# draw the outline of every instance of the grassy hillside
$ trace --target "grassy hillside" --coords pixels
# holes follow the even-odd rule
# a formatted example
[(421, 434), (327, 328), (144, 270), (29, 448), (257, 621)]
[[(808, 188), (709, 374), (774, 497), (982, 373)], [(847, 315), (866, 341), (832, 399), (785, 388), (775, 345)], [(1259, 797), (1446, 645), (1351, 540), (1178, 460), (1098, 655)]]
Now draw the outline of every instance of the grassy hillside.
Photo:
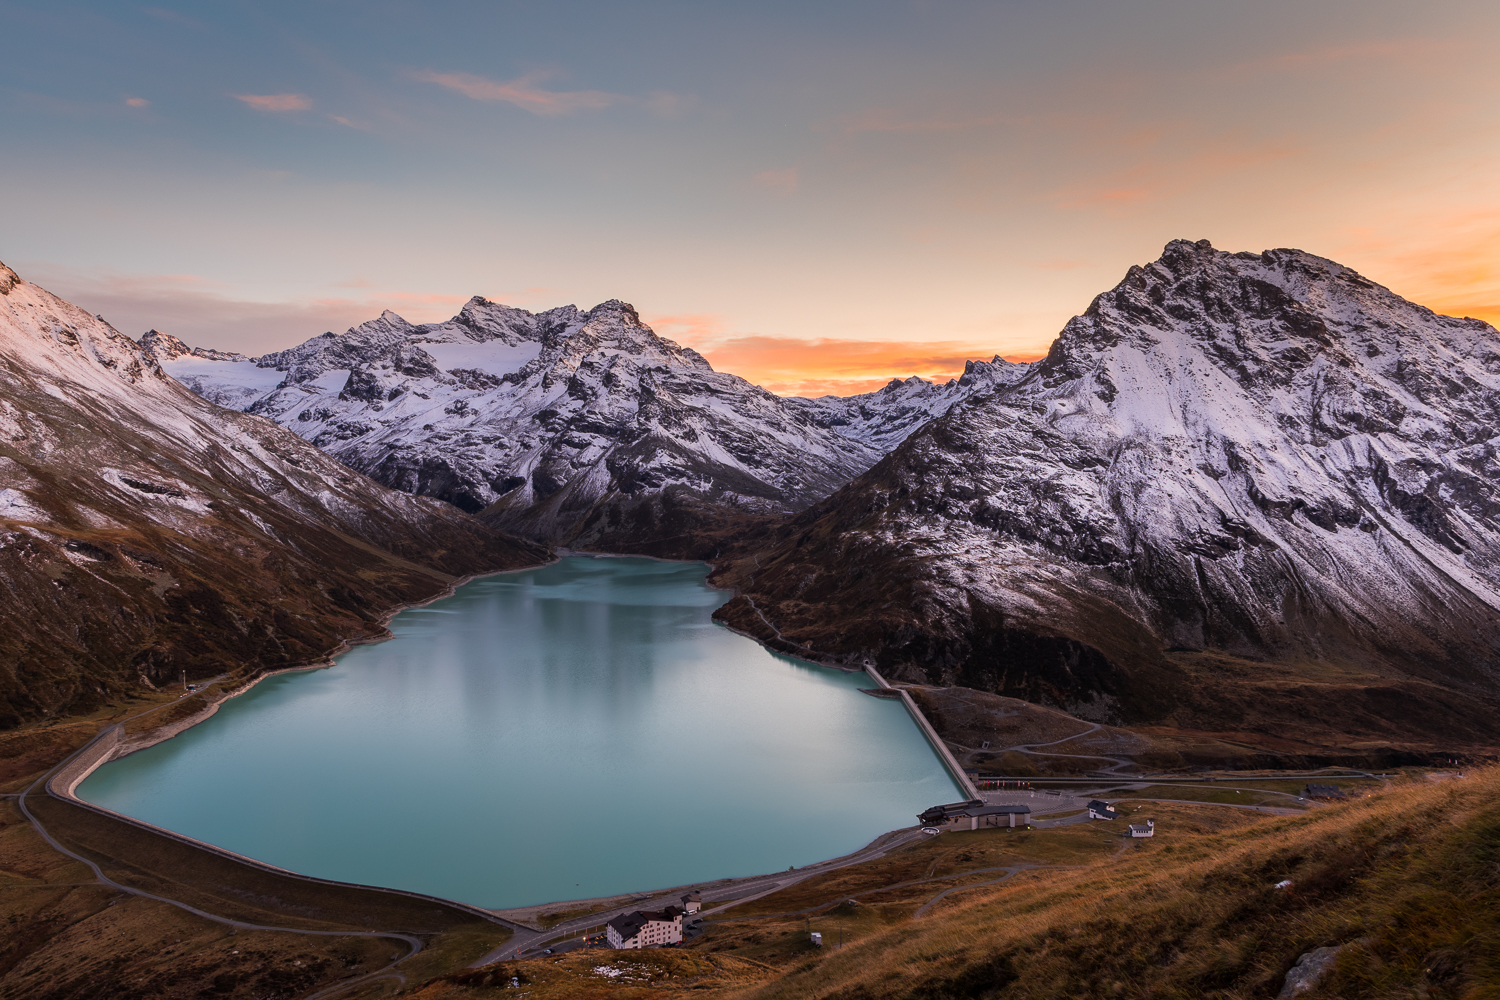
[[(757, 1000), (1120, 997), (1243, 998), (1275, 996), (1298, 956), (1319, 946), (1345, 945), (1328, 977), (1308, 997), (1500, 998), (1500, 770), (1491, 768), (1452, 782), (1407, 778), (1364, 798), (1291, 817), (1265, 818), (1211, 804), (1144, 804), (1138, 816), (1154, 815), (1159, 833), (1153, 840), (1048, 846), (1051, 838), (1097, 838), (1121, 831), (1103, 823), (1072, 831), (946, 835), (914, 848), (932, 856), (884, 859), (860, 877), (850, 869), (821, 901), (814, 887), (798, 886), (784, 901), (764, 897), (736, 921), (712, 924), (704, 938), (662, 960), (598, 953), (507, 964), (507, 976), (444, 978), (417, 990), (424, 1000), (518, 994), (514, 981), (531, 997), (651, 997), (678, 994)], [(949, 873), (1015, 862), (1043, 865), (930, 902), (938, 892), (966, 881)], [(841, 927), (846, 945), (815, 950), (805, 943), (808, 925), (825, 932)], [(943, 881), (878, 892), (876, 888), (929, 873)], [(650, 974), (630, 974), (621, 963), (654, 962)], [(853, 893), (857, 905), (835, 903)]]

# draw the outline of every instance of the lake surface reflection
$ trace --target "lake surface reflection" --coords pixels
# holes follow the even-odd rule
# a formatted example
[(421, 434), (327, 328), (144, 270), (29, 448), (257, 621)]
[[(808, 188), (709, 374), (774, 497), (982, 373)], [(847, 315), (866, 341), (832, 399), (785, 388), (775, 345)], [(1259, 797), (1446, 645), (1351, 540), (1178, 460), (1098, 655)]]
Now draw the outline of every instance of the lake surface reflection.
[(779, 656), (709, 621), (727, 595), (705, 586), (705, 564), (571, 556), (545, 568), (476, 580), (446, 600), (396, 616), (391, 642), (354, 648), (328, 669), (273, 677), (224, 705), (214, 718), (166, 742), (99, 768), (77, 791), (86, 800), (298, 873), (396, 887), (496, 908), (582, 898), (779, 870), (850, 852), (887, 830), (910, 825), (924, 807), (963, 797), (900, 703), (859, 694), (868, 679)]

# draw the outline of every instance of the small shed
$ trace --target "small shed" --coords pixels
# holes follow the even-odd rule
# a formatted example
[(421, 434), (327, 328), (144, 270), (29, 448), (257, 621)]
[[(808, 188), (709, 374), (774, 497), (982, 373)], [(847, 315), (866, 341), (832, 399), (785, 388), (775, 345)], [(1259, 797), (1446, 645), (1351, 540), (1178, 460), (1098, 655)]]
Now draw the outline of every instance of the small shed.
[(698, 913), (702, 907), (702, 898), (701, 893), (694, 891), (683, 895), (681, 899), (683, 912), (689, 915)]
[(1128, 827), (1129, 835), (1133, 838), (1148, 838), (1154, 836), (1154, 821), (1149, 819), (1143, 824), (1130, 824)]
[(1093, 800), (1088, 803), (1088, 815), (1090, 820), (1112, 820), (1118, 817), (1117, 811), (1109, 804), (1101, 800)]

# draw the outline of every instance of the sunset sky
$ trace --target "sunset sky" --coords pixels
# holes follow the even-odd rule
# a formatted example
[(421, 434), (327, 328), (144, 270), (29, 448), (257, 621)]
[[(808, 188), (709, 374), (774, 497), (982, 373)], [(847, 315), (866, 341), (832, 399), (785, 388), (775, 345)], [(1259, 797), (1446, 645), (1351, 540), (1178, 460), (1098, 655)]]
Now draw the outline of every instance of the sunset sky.
[(714, 364), (780, 392), (863, 392), (894, 376), (948, 377), (970, 357), (1039, 355), (1068, 318), (1173, 238), (1207, 239), (1230, 251), (1293, 246), (1336, 259), (1436, 310), (1500, 320), (1500, 3), (1364, 0), (1025, 0), (985, 2), (386, 2), (130, 3), (0, 0), (0, 260), (136, 336), (153, 326), (196, 344), (260, 354), (394, 309), (415, 322), (446, 318), (474, 293), (532, 309), (626, 298), (661, 332), (704, 352)]

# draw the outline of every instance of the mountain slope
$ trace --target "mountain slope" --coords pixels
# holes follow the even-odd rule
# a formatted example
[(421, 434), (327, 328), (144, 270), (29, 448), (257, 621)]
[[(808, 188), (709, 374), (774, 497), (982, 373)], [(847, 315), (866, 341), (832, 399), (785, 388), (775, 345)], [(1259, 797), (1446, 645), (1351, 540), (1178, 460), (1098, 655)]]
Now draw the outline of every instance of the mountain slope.
[(872, 470), (783, 529), (781, 544), (723, 575), (746, 592), (720, 615), (755, 635), (777, 629), (787, 645), (829, 659), (872, 660), (901, 677), (958, 683), (1056, 704), (1103, 720), (1212, 719), (1220, 726), (1287, 712), (1349, 718), (1365, 729), (1494, 736), (1493, 700), (1500, 689), (1500, 437), (1500, 334), (1483, 322), (1438, 316), (1330, 261), (1291, 249), (1235, 255), (1180, 240), (1069, 322), (1046, 357), (1018, 383), (971, 396), (910, 438)]
[(344, 467), (270, 421), (214, 406), (164, 374), (152, 355), (99, 320), (0, 267), (0, 632), (0, 729), (44, 714), (84, 711), (133, 686), (314, 660), (345, 640), (379, 635), (381, 615), (400, 603), (433, 597), (462, 575), (537, 563), (546, 553), (502, 536), (444, 504), (387, 490)]
[(699, 354), (656, 335), (627, 304), (612, 300), (584, 313), (570, 306), (535, 314), (476, 298), (448, 323), (413, 326), (391, 311), (342, 335), (324, 334), (294, 348), (255, 359), (188, 347), (154, 331), (142, 341), (168, 372), (205, 397), (271, 417), (351, 466), (394, 488), (447, 500), (508, 530), (574, 547), (671, 555), (710, 555), (713, 535), (735, 517), (797, 512), (862, 472), (908, 433), (982, 385), (1014, 378), (1026, 368), (1000, 361), (972, 364), (965, 376), (942, 387), (914, 378), (853, 399), (786, 400), (732, 375), (714, 371)]

